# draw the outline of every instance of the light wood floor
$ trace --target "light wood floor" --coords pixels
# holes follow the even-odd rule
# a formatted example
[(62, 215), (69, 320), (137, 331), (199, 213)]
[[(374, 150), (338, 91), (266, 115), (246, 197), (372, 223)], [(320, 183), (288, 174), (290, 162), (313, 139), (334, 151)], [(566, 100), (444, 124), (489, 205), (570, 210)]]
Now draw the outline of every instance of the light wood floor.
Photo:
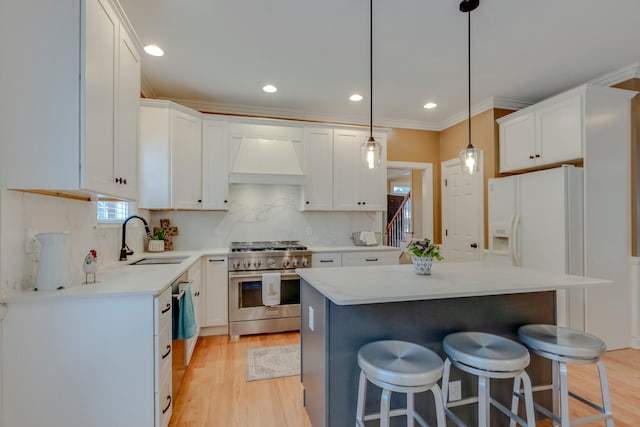
[[(299, 342), (299, 333), (283, 333), (241, 337), (239, 341), (233, 342), (226, 336), (201, 337), (187, 372), (181, 389), (176, 399), (170, 427), (311, 427), (302, 403), (302, 387), (298, 376), (249, 382), (245, 382), (245, 351), (250, 348), (291, 344)], [(615, 427), (640, 427), (640, 350), (627, 349), (607, 353), (603, 359), (607, 367), (614, 409)], [(572, 365), (569, 369), (571, 390), (599, 402), (599, 389), (597, 383), (597, 372), (594, 366), (580, 366)], [(578, 403), (571, 402), (572, 416), (583, 416), (592, 412)], [(538, 423), (538, 427), (552, 426), (550, 422), (543, 421)], [(587, 427), (605, 426), (601, 423), (583, 424)]]

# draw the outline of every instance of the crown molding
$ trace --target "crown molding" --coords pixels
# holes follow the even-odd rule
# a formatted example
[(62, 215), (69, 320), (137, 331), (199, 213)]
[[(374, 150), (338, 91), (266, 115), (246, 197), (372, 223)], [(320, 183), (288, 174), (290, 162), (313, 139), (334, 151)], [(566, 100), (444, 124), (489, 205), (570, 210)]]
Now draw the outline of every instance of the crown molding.
[(144, 75), (141, 75), (141, 84), (140, 89), (145, 98), (152, 99), (156, 99), (158, 98), (156, 93), (153, 89)]
[(633, 78), (640, 78), (640, 62), (637, 62), (603, 75), (587, 82), (589, 84), (599, 86), (612, 86), (625, 81), (629, 80)]
[[(253, 106), (249, 105), (220, 103), (174, 98), (167, 98), (172, 101), (202, 112), (223, 114), (273, 118), (291, 119), (314, 122), (344, 124), (350, 125), (367, 126), (369, 125), (368, 117), (364, 115), (342, 115), (296, 109), (291, 109)], [(424, 130), (438, 130), (438, 123), (428, 122), (393, 119), (387, 120), (375, 120), (375, 127), (400, 128), (404, 128)]]
[[(532, 105), (533, 103), (525, 100), (513, 99), (498, 97), (489, 97), (477, 104), (473, 105), (471, 109), (471, 117), (491, 109), (500, 108), (498, 109), (517, 110)], [(442, 131), (466, 120), (468, 116), (468, 111), (464, 110), (441, 122), (439, 128), (435, 130)]]

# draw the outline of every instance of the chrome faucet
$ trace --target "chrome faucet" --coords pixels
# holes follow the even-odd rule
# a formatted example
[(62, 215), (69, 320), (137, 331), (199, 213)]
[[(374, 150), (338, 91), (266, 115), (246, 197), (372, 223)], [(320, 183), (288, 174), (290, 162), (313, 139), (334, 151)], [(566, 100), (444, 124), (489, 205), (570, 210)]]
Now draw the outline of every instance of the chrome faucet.
[(126, 243), (126, 225), (131, 219), (135, 218), (139, 219), (143, 222), (145, 229), (147, 237), (151, 238), (152, 237), (150, 229), (145, 219), (139, 216), (134, 215), (129, 217), (123, 222), (122, 237), (122, 244), (119, 261), (126, 261), (128, 255), (132, 255), (134, 252), (130, 250)]

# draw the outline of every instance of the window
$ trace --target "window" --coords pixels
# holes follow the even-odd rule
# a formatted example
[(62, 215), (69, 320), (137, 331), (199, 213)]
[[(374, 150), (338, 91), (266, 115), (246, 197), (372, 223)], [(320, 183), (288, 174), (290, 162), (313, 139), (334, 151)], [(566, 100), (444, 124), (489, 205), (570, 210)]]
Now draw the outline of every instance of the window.
[(102, 200), (98, 200), (97, 205), (97, 219), (98, 223), (122, 223), (125, 219), (129, 217), (133, 209), (131, 202), (124, 201)]

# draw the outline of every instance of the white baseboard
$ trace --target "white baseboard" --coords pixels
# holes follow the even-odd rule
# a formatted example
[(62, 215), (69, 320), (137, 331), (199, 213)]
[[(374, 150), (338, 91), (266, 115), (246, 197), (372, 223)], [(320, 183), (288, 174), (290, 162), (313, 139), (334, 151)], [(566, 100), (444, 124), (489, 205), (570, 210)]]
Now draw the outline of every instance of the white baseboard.
[(228, 333), (228, 326), (214, 326), (212, 327), (201, 327), (200, 330), (199, 336), (208, 336), (223, 335), (227, 335)]
[(635, 349), (640, 349), (640, 257), (630, 257), (630, 289), (631, 311), (631, 319), (632, 323), (631, 332), (631, 346)]

